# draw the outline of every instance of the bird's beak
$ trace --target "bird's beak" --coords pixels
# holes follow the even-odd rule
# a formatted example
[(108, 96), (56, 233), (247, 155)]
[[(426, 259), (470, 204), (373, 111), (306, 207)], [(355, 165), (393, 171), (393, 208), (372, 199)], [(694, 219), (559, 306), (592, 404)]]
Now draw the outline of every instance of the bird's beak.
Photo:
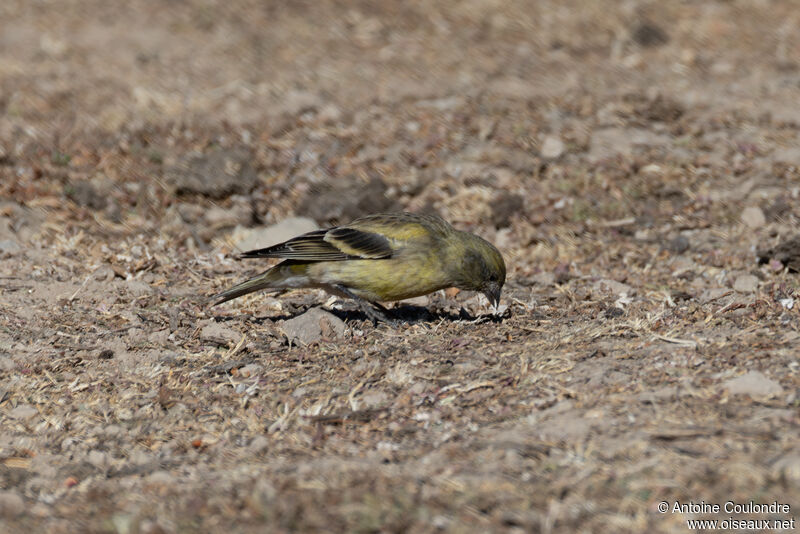
[(492, 285), (483, 292), (486, 297), (495, 310), (498, 308), (501, 291), (501, 287), (498, 285)]

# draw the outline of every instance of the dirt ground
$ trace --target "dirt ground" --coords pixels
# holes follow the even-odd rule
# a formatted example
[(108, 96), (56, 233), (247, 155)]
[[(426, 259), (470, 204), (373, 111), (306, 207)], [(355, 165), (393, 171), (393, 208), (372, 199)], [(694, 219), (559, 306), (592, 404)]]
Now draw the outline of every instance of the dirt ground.
[[(800, 11), (792, 0), (680, 2), (493, 1), (343, 2), (4, 0), (0, 4), (0, 531), (145, 533), (338, 531), (343, 532), (689, 532), (688, 518), (800, 520), (800, 241), (790, 242), (800, 231)], [(506, 315), (493, 319), (482, 297), (449, 291), (395, 306), (400, 326), (373, 325), (351, 305), (314, 290), (250, 296), (210, 309), (201, 299), (269, 265), (235, 260), (242, 238), (298, 215), (324, 227), (375, 211), (433, 212), (494, 242), (507, 258)], [(674, 503), (723, 504), (784, 503), (789, 512), (673, 512)], [(328, 318), (306, 345), (287, 331), (310, 309)]]

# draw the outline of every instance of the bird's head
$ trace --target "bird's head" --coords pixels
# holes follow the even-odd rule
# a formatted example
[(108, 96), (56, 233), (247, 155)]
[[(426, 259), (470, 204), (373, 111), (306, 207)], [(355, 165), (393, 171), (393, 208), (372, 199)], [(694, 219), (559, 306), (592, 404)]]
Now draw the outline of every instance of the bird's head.
[(462, 276), (461, 283), (458, 287), (464, 289), (482, 292), (493, 306), (497, 308), (502, 290), (506, 277), (506, 269), (504, 261), (499, 251), (492, 245), (480, 237), (468, 233), (468, 238), (461, 268)]

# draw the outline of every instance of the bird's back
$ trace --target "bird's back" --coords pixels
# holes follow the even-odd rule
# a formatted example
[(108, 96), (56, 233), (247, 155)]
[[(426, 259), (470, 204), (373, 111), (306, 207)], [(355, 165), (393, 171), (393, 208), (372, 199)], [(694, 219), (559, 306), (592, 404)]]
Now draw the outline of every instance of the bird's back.
[(357, 219), (344, 227), (351, 228), (365, 232), (378, 233), (390, 239), (402, 240), (423, 238), (430, 235), (435, 236), (446, 236), (456, 231), (447, 221), (435, 215), (418, 214), (406, 212), (396, 212), (371, 215)]

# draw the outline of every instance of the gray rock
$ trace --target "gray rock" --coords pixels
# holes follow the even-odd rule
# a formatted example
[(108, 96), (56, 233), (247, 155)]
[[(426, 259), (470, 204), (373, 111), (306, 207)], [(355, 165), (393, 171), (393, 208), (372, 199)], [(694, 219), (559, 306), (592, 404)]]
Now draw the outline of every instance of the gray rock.
[(668, 242), (665, 247), (668, 250), (676, 254), (682, 254), (687, 251), (690, 247), (689, 241), (687, 237), (683, 235), (678, 235), (673, 239)]
[(735, 378), (730, 379), (724, 382), (723, 388), (728, 390), (730, 394), (737, 395), (737, 394), (748, 395), (756, 397), (779, 395), (783, 393), (783, 388), (775, 381), (768, 378), (762, 373), (758, 371), (752, 371)]
[(288, 320), (284, 321), (281, 327), (284, 333), (290, 341), (294, 343), (309, 344), (318, 341), (323, 338), (333, 338), (341, 336), (346, 331), (346, 325), (341, 319), (319, 308), (312, 308), (301, 315)]
[(605, 291), (609, 291), (615, 295), (622, 295), (624, 294), (629, 296), (634, 294), (635, 292), (633, 288), (627, 284), (608, 279), (603, 279), (598, 281), (594, 284), (592, 289), (593, 293), (601, 293)]
[(734, 290), (741, 293), (750, 293), (755, 292), (758, 286), (759, 280), (756, 276), (749, 274), (745, 274), (747, 275), (742, 275), (736, 278), (733, 285)]
[(109, 465), (111, 459), (109, 454), (98, 450), (90, 450), (87, 455), (87, 462), (95, 467), (99, 469), (106, 469)]
[(15, 419), (28, 419), (35, 416), (39, 415), (38, 410), (33, 406), (29, 404), (19, 404), (8, 412), (9, 416)]
[(309, 218), (303, 217), (291, 217), (283, 220), (273, 225), (266, 227), (258, 227), (248, 230), (240, 230), (234, 233), (233, 242), (240, 250), (245, 251), (267, 247), (280, 243), (304, 233), (316, 230), (319, 228), (316, 222)]
[(269, 449), (270, 444), (269, 439), (262, 435), (258, 435), (251, 441), (248, 447), (251, 452), (255, 454), (259, 454), (267, 452)]
[(21, 496), (12, 491), (6, 491), (0, 490), (0, 517), (5, 518), (13, 518), (23, 514), (25, 510), (25, 503)]
[(777, 478), (781, 478), (787, 482), (793, 483), (796, 486), (800, 486), (800, 452), (791, 452), (779, 458), (773, 465), (772, 470), (773, 475)]
[(218, 207), (212, 207), (205, 211), (203, 216), (207, 224), (215, 228), (232, 227), (238, 225), (243, 225), (248, 223), (252, 216), (251, 211), (247, 205), (238, 204), (229, 209)]
[(561, 139), (557, 136), (547, 135), (543, 141), (540, 150), (541, 157), (547, 159), (557, 159), (565, 152), (565, 145)]
[(127, 291), (133, 296), (138, 297), (151, 294), (153, 292), (153, 288), (148, 284), (140, 280), (130, 280), (126, 282)]
[(0, 253), (14, 254), (23, 249), (20, 246), (17, 242), (13, 240), (8, 239), (0, 241)]
[(611, 158), (619, 154), (625, 156), (631, 156), (637, 147), (659, 146), (670, 146), (673, 139), (668, 135), (655, 133), (649, 130), (638, 128), (631, 128), (627, 129), (612, 127), (598, 130), (592, 134), (589, 156), (589, 161), (594, 163)]
[(237, 331), (222, 324), (214, 322), (209, 322), (202, 327), (200, 334), (201, 339), (205, 341), (209, 341), (223, 345), (231, 344), (235, 345), (241, 340), (242, 334)]
[(309, 91), (301, 90), (291, 90), (286, 93), (282, 99), (282, 107), (287, 114), (293, 116), (308, 111), (318, 109), (321, 105), (323, 101), (319, 96)]
[(543, 420), (536, 423), (537, 434), (543, 439), (550, 440), (557, 442), (578, 443), (583, 442), (588, 436), (592, 429), (592, 422), (581, 416), (575, 409), (564, 413), (553, 419)]
[(66, 195), (78, 205), (89, 208), (95, 211), (99, 211), (105, 208), (107, 204), (108, 196), (104, 192), (98, 191), (92, 183), (87, 181), (78, 181), (78, 182), (66, 185), (65, 190)]
[(386, 392), (378, 390), (369, 390), (360, 397), (361, 401), (366, 408), (373, 409), (382, 407), (388, 404), (389, 396)]
[(239, 369), (238, 372), (239, 375), (245, 378), (255, 376), (263, 372), (263, 366), (255, 363), (251, 363), (244, 366)]
[(249, 150), (241, 148), (225, 149), (220, 148), (204, 154), (195, 153), (184, 157), (165, 172), (164, 179), (167, 183), (173, 186), (178, 194), (185, 193), (196, 193), (218, 198), (234, 194), (249, 194), (257, 183), (257, 174), (251, 162), (251, 155)]
[(422, 295), (424, 296), (415, 297), (403, 300), (403, 303), (415, 306), (423, 307), (427, 307), (430, 303), (430, 298), (426, 295)]
[(756, 206), (751, 206), (744, 209), (741, 216), (741, 219), (744, 224), (750, 228), (756, 229), (764, 226), (766, 222), (766, 218), (762, 210)]
[(538, 285), (545, 287), (555, 285), (556, 281), (556, 277), (554, 273), (547, 271), (543, 271), (545, 272), (538, 273), (531, 277), (531, 281)]
[(789, 147), (785, 148), (780, 148), (774, 151), (772, 158), (774, 161), (800, 167), (800, 148), (796, 147)]

